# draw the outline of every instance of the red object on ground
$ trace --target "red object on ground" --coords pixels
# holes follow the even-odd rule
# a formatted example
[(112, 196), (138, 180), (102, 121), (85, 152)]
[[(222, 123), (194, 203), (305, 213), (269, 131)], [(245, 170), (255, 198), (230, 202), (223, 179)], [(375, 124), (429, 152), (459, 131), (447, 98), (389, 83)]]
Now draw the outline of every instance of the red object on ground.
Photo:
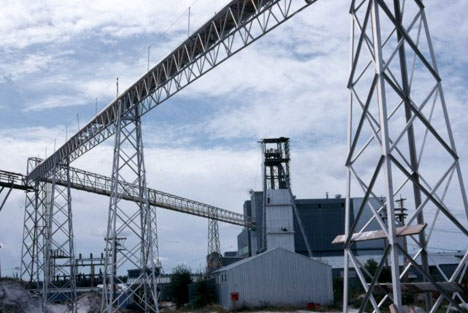
[(314, 310), (319, 310), (321, 307), (322, 306), (318, 303), (309, 302), (311, 303), (307, 303), (307, 309)]

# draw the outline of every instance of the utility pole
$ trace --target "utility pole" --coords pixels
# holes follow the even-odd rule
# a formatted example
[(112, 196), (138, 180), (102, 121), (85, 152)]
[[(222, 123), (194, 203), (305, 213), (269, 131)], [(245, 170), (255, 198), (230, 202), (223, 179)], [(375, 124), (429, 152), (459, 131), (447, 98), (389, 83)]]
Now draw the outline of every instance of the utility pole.
[[(401, 226), (405, 226), (405, 220), (407, 216), (407, 212), (406, 214), (407, 209), (405, 208), (404, 203), (407, 199), (406, 198), (402, 198), (401, 194), (399, 200), (395, 200), (396, 203), (395, 208), (395, 214), (397, 219)], [(403, 248), (408, 254), (408, 247), (407, 240), (406, 236), (402, 236), (401, 238), (402, 240)], [(406, 267), (409, 261), (407, 257), (405, 255), (404, 257), (404, 267)], [(408, 281), (408, 272), (406, 272), (403, 279), (404, 281)]]

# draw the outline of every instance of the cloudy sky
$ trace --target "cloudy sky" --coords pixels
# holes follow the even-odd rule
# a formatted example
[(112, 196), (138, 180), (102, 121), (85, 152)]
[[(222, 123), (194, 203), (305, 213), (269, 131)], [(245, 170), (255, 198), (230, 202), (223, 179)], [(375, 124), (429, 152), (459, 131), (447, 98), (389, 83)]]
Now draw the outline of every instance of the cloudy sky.
[[(348, 94), (347, 90), (349, 33), (348, 0), (328, 0), (319, 2), (237, 55), (145, 116), (143, 120), (146, 164), (150, 187), (239, 212), (249, 190), (261, 188), (261, 157), (257, 140), (265, 137), (286, 136), (291, 138), (293, 192), (300, 198), (316, 198), (345, 192), (344, 164)], [(0, 135), (0, 168), (25, 174), (27, 157), (48, 155), (70, 135), (91, 118), (97, 111), (107, 105), (115, 94), (115, 80), (118, 76), (122, 91), (146, 71), (149, 45), (151, 67), (187, 37), (187, 8), (191, 5), (191, 27), (192, 31), (226, 4), (227, 0), (127, 1), (96, 0), (92, 1), (15, 1), (5, 0), (0, 11)], [(468, 174), (468, 150), (466, 109), (468, 72), (468, 22), (465, 15), (468, 5), (464, 0), (440, 1), (426, 1), (427, 13), (437, 54), (464, 174)], [(167, 272), (181, 262), (197, 270), (203, 268), (207, 245), (207, 223), (205, 219), (160, 209), (158, 213), (160, 253)], [(76, 251), (84, 254), (102, 251), (108, 205), (108, 198), (73, 191), (73, 199)], [(23, 221), (24, 193), (15, 190), (0, 216), (1, 269), (8, 274), (19, 264)], [(75, 161), (74, 166), (111, 176), (112, 139)], [(447, 245), (460, 235), (447, 226), (434, 239), (434, 251), (443, 248), (466, 248), (466, 242)], [(236, 250), (236, 235), (241, 229), (235, 226), (220, 224), (222, 250)], [(464, 218), (463, 210), (459, 210), (457, 217)]]

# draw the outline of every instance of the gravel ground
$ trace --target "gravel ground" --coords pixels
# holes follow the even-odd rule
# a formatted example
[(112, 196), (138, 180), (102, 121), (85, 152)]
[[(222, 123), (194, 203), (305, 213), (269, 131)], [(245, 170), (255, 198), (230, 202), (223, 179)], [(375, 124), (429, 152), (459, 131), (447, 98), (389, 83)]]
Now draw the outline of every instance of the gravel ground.
[(40, 295), (31, 292), (25, 289), (18, 281), (10, 280), (4, 279), (6, 280), (0, 280), (0, 312), (9, 313), (41, 313), (40, 306), (41, 302)]

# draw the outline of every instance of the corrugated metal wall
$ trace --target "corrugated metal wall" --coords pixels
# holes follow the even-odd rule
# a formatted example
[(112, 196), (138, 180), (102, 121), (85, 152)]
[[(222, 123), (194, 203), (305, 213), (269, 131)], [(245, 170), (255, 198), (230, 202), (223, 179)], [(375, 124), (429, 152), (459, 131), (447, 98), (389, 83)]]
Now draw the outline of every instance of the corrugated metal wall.
[(239, 295), (239, 300), (236, 304), (237, 308), (244, 306), (251, 307), (271, 305), (272, 306), (281, 306), (306, 307), (307, 303), (312, 302), (324, 305), (330, 305), (333, 301), (332, 274), (330, 266), (303, 256), (281, 249), (275, 249), (232, 265), (215, 273), (216, 277), (218, 295), (220, 304), (227, 308), (232, 309), (231, 293), (236, 291)]
[(276, 190), (267, 190), (266, 197), (266, 240), (267, 250), (278, 248), (283, 248), (290, 251), (295, 251), (294, 238), (293, 207), (292, 209), (293, 200), (289, 191), (285, 189), (278, 189)]

